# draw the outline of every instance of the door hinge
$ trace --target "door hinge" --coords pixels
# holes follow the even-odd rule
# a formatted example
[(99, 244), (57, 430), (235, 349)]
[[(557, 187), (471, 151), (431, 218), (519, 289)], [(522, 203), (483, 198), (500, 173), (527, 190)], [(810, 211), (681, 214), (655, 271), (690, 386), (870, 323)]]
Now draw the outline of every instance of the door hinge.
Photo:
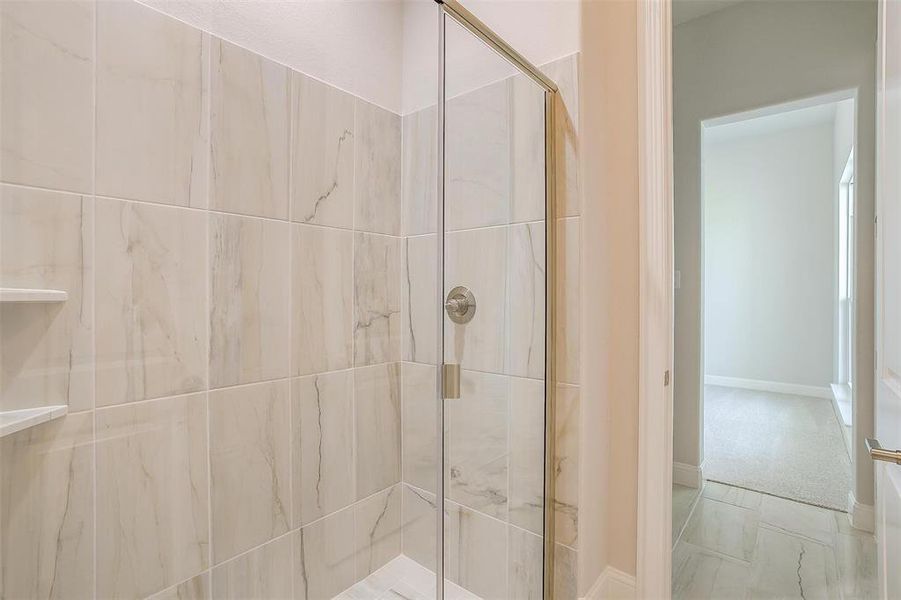
[(669, 386), (670, 382), (670, 371), (666, 370), (664, 374), (664, 387)]
[(460, 398), (460, 365), (445, 363), (442, 369), (442, 395), (444, 399), (456, 399)]

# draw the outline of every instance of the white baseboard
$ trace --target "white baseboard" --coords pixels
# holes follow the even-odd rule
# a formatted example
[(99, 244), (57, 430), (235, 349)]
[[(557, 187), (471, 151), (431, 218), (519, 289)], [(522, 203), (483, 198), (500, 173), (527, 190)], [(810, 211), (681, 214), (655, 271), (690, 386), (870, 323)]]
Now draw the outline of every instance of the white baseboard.
[(703, 465), (697, 466), (677, 462), (673, 462), (673, 483), (689, 487), (697, 488), (701, 488), (703, 484)]
[(601, 574), (589, 590), (582, 600), (634, 600), (636, 597), (636, 581), (635, 577), (608, 565)]
[(710, 375), (705, 375), (705, 384), (753, 390), (821, 398), (832, 399), (832, 389), (828, 386), (815, 386), (769, 381)]
[(848, 517), (852, 527), (859, 530), (871, 533), (875, 532), (875, 511), (874, 506), (859, 503), (856, 499), (853, 492), (849, 492), (848, 497)]

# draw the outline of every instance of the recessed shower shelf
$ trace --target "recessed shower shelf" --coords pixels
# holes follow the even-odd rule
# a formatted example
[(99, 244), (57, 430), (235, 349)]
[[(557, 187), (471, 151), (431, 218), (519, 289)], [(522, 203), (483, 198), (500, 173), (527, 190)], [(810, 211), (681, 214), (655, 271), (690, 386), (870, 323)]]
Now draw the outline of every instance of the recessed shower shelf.
[(0, 411), (0, 438), (66, 415), (68, 410), (67, 405), (55, 405), (51, 406), (5, 411)]
[(39, 303), (62, 302), (68, 300), (68, 293), (65, 291), (49, 289), (30, 289), (8, 288), (0, 288), (0, 302), (7, 303)]

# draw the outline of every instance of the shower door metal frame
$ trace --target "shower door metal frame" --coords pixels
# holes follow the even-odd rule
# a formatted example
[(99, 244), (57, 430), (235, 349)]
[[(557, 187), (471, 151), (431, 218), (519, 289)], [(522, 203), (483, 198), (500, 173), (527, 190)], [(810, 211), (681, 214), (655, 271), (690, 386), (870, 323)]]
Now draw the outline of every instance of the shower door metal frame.
[[(555, 83), (456, 0), (435, 0), (439, 6), (438, 41), (438, 55), (437, 208), (437, 234), (441, 236), (437, 245), (437, 300), (443, 302), (445, 265), (444, 238), (445, 182), (446, 24), (445, 15), (450, 17), (545, 90), (545, 228), (545, 395), (543, 541), (543, 599), (553, 599), (554, 583), (555, 489), (556, 373), (556, 298), (557, 242), (556, 193), (556, 135), (555, 122), (558, 88)], [(437, 333), (439, 361), (436, 380), (437, 413), (436, 434), (437, 439), (436, 530), (436, 600), (444, 600), (444, 511), (445, 493), (444, 394), (444, 312), (439, 310)]]

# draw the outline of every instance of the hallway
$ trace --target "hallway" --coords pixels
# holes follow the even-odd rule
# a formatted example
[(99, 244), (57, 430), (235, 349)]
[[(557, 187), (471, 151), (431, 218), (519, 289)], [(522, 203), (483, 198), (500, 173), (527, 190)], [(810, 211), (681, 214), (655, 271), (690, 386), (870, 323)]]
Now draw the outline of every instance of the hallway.
[(716, 600), (779, 598), (826, 598), (867, 599), (876, 597), (876, 546), (873, 536), (851, 528), (846, 514), (709, 481), (695, 503), (696, 490), (674, 485), (674, 509), (673, 600), (705, 599)]

